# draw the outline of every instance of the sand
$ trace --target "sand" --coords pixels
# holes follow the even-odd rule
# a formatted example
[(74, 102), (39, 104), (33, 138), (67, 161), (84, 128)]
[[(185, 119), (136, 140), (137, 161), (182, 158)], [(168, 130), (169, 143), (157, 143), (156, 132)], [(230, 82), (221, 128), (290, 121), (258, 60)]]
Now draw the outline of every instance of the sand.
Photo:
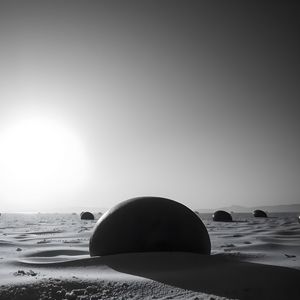
[(266, 219), (257, 219), (248, 214), (233, 214), (234, 223), (213, 222), (210, 215), (200, 215), (209, 232), (212, 244), (212, 256), (189, 253), (170, 253), (166, 252), (122, 254), (91, 258), (88, 249), (88, 244), (91, 231), (97, 220), (88, 221), (80, 220), (79, 215), (65, 214), (1, 214), (0, 219), (0, 299), (118, 299), (273, 299), (297, 299), (300, 294), (300, 225), (295, 214), (275, 214)]

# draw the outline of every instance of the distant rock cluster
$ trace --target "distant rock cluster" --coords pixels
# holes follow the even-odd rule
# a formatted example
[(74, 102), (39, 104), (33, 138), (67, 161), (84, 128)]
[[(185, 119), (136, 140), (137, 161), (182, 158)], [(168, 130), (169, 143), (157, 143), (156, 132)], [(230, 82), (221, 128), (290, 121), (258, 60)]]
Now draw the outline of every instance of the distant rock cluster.
[[(213, 221), (222, 222), (231, 222), (233, 221), (232, 216), (231, 214), (223, 210), (217, 210), (212, 216)], [(254, 217), (263, 218), (268, 218), (267, 213), (262, 210), (258, 210), (258, 209), (253, 211), (253, 215)]]

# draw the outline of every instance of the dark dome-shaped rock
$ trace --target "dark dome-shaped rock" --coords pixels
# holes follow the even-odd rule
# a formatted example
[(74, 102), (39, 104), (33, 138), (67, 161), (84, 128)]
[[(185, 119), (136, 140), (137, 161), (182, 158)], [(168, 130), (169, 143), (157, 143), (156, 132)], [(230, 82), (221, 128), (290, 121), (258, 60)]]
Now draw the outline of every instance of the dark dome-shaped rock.
[(231, 214), (227, 212), (222, 210), (219, 210), (215, 212), (212, 217), (213, 219), (213, 221), (228, 222), (232, 222), (232, 218)]
[(184, 205), (172, 200), (158, 197), (138, 197), (121, 202), (103, 215), (98, 221), (91, 236), (90, 241), (89, 248), (91, 256), (100, 256), (120, 253), (139, 252), (166, 251), (191, 252), (206, 254), (210, 254), (211, 246), (210, 239), (205, 226), (197, 215)]
[(82, 212), (80, 215), (81, 219), (84, 220), (94, 220), (94, 215), (92, 213), (88, 212)]
[(267, 218), (267, 215), (264, 211), (260, 210), (254, 210), (253, 213), (254, 217), (260, 217)]

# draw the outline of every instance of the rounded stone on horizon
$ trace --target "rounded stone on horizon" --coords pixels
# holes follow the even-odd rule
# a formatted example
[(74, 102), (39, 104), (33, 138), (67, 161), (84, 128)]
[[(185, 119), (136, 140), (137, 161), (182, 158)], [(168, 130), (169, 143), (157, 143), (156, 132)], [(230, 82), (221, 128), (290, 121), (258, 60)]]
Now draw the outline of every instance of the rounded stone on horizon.
[(81, 220), (94, 220), (94, 215), (90, 212), (81, 212), (80, 216)]
[(232, 222), (232, 218), (231, 214), (223, 210), (219, 210), (217, 211), (212, 215), (213, 221), (222, 222)]
[(266, 212), (265, 212), (262, 210), (256, 209), (258, 210), (254, 210), (253, 213), (254, 217), (267, 218), (267, 216)]
[(205, 254), (210, 254), (211, 248), (210, 239), (206, 227), (195, 213), (181, 203), (169, 199), (158, 197), (139, 197), (124, 201), (112, 208), (101, 217), (94, 228), (92, 235), (90, 239), (89, 248), (91, 256), (101, 256), (122, 253), (163, 251), (176, 252), (191, 252)]

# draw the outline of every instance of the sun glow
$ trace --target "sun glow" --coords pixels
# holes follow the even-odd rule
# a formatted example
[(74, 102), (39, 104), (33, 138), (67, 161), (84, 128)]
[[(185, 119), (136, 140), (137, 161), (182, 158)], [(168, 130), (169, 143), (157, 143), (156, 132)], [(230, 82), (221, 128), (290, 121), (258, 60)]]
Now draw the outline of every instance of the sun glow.
[(39, 203), (45, 199), (57, 196), (67, 195), (74, 192), (85, 184), (87, 177), (87, 157), (82, 143), (78, 136), (71, 130), (67, 127), (53, 119), (41, 118), (28, 118), (20, 120), (4, 130), (0, 132), (0, 190), (1, 196), (19, 203), (24, 200), (34, 203), (39, 201)]

